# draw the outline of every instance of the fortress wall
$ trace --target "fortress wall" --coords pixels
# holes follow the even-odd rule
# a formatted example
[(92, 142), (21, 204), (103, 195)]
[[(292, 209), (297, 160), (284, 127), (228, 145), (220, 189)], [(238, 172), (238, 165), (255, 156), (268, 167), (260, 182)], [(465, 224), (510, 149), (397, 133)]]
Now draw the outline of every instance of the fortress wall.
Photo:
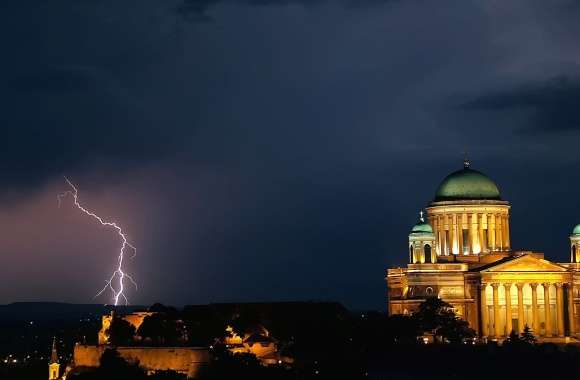
[[(129, 362), (138, 362), (141, 367), (147, 371), (168, 370), (172, 370), (186, 374), (190, 377), (195, 377), (201, 367), (209, 362), (209, 353), (207, 349), (203, 348), (195, 348), (177, 347), (173, 348), (143, 347), (118, 347), (117, 350), (122, 357)], [(94, 346), (76, 345), (74, 349), (74, 366), (98, 367), (100, 358), (107, 346)]]
[(76, 344), (74, 348), (74, 353), (73, 358), (75, 366), (94, 367), (98, 367), (100, 358), (104, 350), (104, 346), (92, 346), (80, 345)]

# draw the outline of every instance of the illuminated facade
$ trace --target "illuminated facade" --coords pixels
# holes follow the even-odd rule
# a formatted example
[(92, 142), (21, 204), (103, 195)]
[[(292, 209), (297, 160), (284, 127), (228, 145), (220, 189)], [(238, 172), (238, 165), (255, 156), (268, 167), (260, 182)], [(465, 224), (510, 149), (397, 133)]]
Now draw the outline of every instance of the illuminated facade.
[(502, 199), (497, 185), (488, 177), (470, 167), (470, 163), (466, 159), (463, 169), (452, 173), (443, 180), (436, 192), (434, 199), (426, 209), (428, 222), (421, 212), (420, 221), (410, 230), (408, 250), (409, 264), (404, 268), (388, 269), (386, 278), (388, 287), (388, 314), (412, 314), (427, 297), (438, 296), (455, 307), (457, 313), (483, 338), (503, 340), (511, 331), (521, 332), (527, 324), (538, 338), (546, 340), (577, 336), (577, 327), (580, 323), (580, 225), (575, 227), (570, 237), (570, 263), (554, 263), (544, 259), (544, 253), (512, 250), (510, 240), (510, 203)]

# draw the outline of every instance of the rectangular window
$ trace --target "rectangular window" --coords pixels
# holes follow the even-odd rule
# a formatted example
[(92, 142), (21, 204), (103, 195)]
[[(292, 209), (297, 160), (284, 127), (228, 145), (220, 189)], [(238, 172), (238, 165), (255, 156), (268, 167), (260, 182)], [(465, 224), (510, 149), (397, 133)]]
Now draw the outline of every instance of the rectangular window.
[(469, 244), (469, 230), (465, 229), (463, 229), (462, 232), (463, 247), (463, 252), (464, 254), (468, 254), (470, 253)]

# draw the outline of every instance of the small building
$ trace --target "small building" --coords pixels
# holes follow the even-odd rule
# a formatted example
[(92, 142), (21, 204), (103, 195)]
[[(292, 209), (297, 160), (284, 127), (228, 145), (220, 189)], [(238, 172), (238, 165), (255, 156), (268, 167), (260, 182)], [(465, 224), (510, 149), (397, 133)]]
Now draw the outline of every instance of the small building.
[(282, 354), (277, 340), (271, 336), (269, 332), (265, 327), (258, 325), (246, 332), (243, 337), (237, 335), (229, 325), (226, 330), (230, 335), (225, 338), (224, 342), (231, 353), (247, 353), (255, 355), (262, 365), (278, 365), (282, 364), (290, 366), (294, 361), (292, 358)]

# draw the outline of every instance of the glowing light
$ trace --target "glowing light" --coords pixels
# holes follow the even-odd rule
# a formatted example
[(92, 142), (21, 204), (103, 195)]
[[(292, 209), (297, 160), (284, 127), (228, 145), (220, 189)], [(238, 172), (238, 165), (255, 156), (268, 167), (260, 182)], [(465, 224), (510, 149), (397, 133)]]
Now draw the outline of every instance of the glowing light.
[(79, 203), (78, 192), (77, 188), (65, 176), (65, 180), (72, 190), (65, 191), (57, 196), (59, 207), (63, 198), (69, 196), (73, 198), (74, 204), (80, 211), (98, 221), (102, 226), (111, 227), (116, 231), (121, 240), (122, 244), (120, 248), (117, 263), (117, 267), (109, 278), (105, 285), (95, 296), (95, 299), (105, 292), (105, 290), (110, 289), (112, 295), (113, 305), (118, 306), (120, 298), (124, 300), (125, 305), (129, 304), (125, 292), (125, 279), (127, 279), (137, 288), (137, 284), (130, 275), (123, 270), (123, 263), (125, 256), (125, 251), (127, 248), (133, 251), (131, 258), (134, 258), (137, 252), (136, 247), (129, 243), (126, 236), (121, 227), (114, 222), (106, 221), (91, 211), (87, 209)]

